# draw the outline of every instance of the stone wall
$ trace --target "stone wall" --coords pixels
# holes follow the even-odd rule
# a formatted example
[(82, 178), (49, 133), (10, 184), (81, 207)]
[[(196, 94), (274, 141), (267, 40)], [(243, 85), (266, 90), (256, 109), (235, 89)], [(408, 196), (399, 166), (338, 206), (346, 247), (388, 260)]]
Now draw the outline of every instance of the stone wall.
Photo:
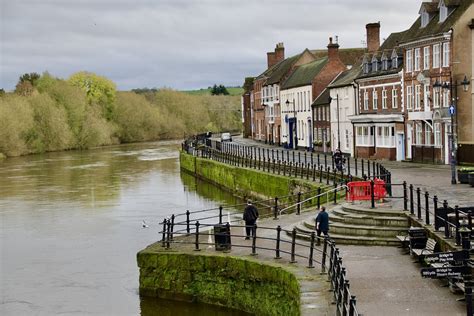
[(140, 295), (176, 300), (195, 301), (224, 306), (258, 315), (300, 315), (300, 285), (294, 274), (280, 266), (260, 263), (252, 260), (228, 256), (187, 253), (163, 250), (157, 243), (137, 253), (137, 260), (140, 271)]

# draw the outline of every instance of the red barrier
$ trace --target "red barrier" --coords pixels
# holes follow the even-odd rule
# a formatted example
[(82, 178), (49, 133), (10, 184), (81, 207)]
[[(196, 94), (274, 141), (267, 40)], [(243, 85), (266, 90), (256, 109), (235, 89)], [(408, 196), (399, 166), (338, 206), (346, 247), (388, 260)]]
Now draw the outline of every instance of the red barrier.
[[(356, 181), (354, 182), (350, 182), (347, 184), (348, 188), (348, 192), (346, 196), (347, 201), (366, 200), (371, 200), (371, 181)], [(387, 192), (385, 188), (385, 183), (382, 179), (374, 178), (374, 199), (378, 200), (386, 197)]]

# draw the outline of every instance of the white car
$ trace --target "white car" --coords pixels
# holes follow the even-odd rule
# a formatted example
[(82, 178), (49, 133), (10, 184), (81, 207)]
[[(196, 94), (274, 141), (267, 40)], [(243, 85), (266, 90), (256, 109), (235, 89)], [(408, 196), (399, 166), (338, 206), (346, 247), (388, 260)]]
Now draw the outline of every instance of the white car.
[(232, 141), (232, 137), (230, 133), (226, 132), (227, 133), (222, 133), (221, 136), (221, 140), (222, 142), (227, 141)]

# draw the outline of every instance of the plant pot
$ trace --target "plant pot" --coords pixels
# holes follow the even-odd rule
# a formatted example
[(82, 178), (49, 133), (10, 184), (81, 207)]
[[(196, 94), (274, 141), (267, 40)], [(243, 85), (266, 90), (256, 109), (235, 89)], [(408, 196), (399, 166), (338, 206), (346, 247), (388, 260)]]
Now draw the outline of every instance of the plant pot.
[(458, 170), (458, 181), (463, 184), (465, 184), (469, 183), (469, 175), (471, 171), (464, 171)]
[(474, 172), (472, 172), (468, 174), (468, 179), (469, 183), (473, 188), (474, 186)]

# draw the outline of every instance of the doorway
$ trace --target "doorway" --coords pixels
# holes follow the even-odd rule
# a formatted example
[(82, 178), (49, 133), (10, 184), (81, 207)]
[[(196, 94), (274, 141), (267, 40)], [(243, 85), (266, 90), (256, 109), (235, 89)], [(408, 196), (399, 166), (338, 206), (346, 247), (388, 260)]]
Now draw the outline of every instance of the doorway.
[(397, 133), (396, 158), (397, 161), (401, 161), (404, 160), (405, 156), (405, 143), (404, 134), (402, 133)]
[(408, 124), (407, 125), (407, 147), (406, 158), (408, 159), (412, 159), (412, 124), (410, 123)]

